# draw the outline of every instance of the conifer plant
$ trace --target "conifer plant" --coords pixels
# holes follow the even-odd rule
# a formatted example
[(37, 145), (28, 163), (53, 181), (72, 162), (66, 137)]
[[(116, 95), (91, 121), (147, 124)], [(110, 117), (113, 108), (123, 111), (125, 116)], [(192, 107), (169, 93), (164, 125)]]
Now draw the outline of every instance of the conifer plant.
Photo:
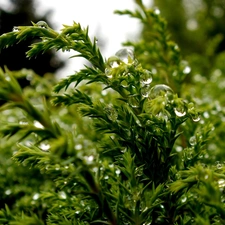
[[(1, 135), (0, 150), (1, 157), (0, 182), (1, 201), (0, 224), (21, 225), (38, 224), (42, 225), (107, 224), (116, 225), (179, 224), (225, 224), (224, 194), (225, 176), (220, 163), (211, 165), (206, 163), (209, 154), (207, 148), (213, 124), (205, 120), (193, 98), (181, 89), (185, 87), (185, 79), (190, 71), (187, 61), (182, 60), (179, 47), (171, 41), (166, 28), (166, 23), (157, 9), (148, 9), (140, 0), (136, 0), (137, 10), (133, 12), (128, 10), (116, 12), (139, 19), (142, 24), (150, 29), (148, 40), (144, 37), (138, 42), (128, 42), (106, 60), (97, 45), (97, 40), (89, 37), (88, 28), (82, 28), (80, 24), (75, 22), (70, 26), (65, 24), (59, 33), (51, 28), (43, 21), (32, 22), (31, 26), (22, 26), (14, 27), (13, 31), (0, 36), (0, 50), (32, 37), (39, 37), (40, 41), (32, 44), (27, 54), (28, 58), (37, 57), (51, 49), (76, 52), (72, 57), (82, 57), (90, 62), (83, 69), (58, 81), (51, 73), (41, 77), (30, 70), (10, 71), (6, 68), (1, 69), (0, 74), (1, 123), (0, 131)], [(31, 85), (22, 89), (16, 80), (22, 77), (28, 79)]]

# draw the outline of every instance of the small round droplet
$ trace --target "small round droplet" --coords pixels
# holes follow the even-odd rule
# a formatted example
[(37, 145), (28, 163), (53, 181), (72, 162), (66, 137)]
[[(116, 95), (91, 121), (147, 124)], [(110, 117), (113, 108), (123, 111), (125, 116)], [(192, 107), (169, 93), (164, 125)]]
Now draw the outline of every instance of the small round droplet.
[(191, 72), (191, 68), (188, 66), (186, 66), (183, 70), (184, 75), (185, 74), (189, 74)]
[(220, 179), (219, 178), (218, 183), (219, 188), (225, 187), (225, 180), (224, 179)]
[(129, 86), (128, 82), (124, 79), (124, 80), (120, 82), (122, 83), (120, 83), (122, 87), (127, 88)]
[(131, 63), (133, 62), (135, 58), (134, 57), (134, 53), (132, 49), (128, 48), (124, 48), (120, 49), (120, 50), (116, 52), (115, 56), (116, 56), (123, 62), (127, 64), (127, 63)]
[[(108, 62), (107, 62), (110, 67), (111, 68), (115, 68), (119, 66), (121, 62), (120, 58), (117, 56), (112, 56), (108, 58)], [(107, 73), (108, 72), (112, 70), (107, 68), (106, 68), (105, 73)]]
[(191, 146), (196, 145), (197, 141), (195, 136), (192, 136), (189, 140), (190, 145), (193, 145)]
[(149, 97), (150, 89), (148, 85), (145, 86), (141, 88), (141, 93), (144, 98), (145, 98)]
[(166, 95), (169, 93), (172, 94), (173, 92), (173, 90), (168, 86), (163, 84), (160, 84), (153, 86), (150, 91), (149, 97), (152, 99), (156, 98), (157, 96)]
[(37, 200), (39, 198), (40, 194), (39, 193), (35, 193), (33, 196), (33, 200)]
[(48, 151), (50, 149), (50, 145), (46, 143), (41, 143), (39, 146), (40, 149), (44, 151)]
[(61, 198), (62, 199), (66, 199), (67, 197), (66, 193), (64, 191), (60, 191), (59, 194), (59, 195)]
[(149, 85), (152, 81), (152, 74), (149, 70), (145, 70), (143, 74), (142, 74), (140, 78), (140, 83), (141, 81), (142, 86)]
[(192, 119), (195, 123), (196, 122), (200, 121), (200, 116), (196, 113), (197, 114), (192, 115)]
[(24, 126), (29, 124), (27, 120), (24, 118), (20, 120), (19, 123), (20, 125), (24, 125)]
[(13, 192), (9, 189), (5, 191), (6, 196), (7, 195), (9, 195)]
[(105, 71), (106, 76), (110, 79), (113, 77), (112, 72), (112, 70), (108, 68), (106, 68)]
[(181, 202), (184, 203), (187, 201), (187, 197), (185, 196), (181, 198)]
[(160, 11), (157, 7), (154, 11), (155, 14), (158, 15), (160, 14)]
[(38, 121), (34, 121), (34, 123), (33, 123), (36, 128), (43, 129), (44, 128), (42, 124)]
[(118, 175), (122, 172), (120, 171), (122, 170), (118, 169), (114, 172)]
[(42, 28), (47, 29), (49, 28), (48, 24), (44, 21), (41, 21), (37, 22), (38, 27)]
[(184, 108), (174, 108), (174, 110), (175, 114), (179, 117), (182, 117), (186, 115), (186, 112)]
[(14, 32), (18, 32), (19, 31), (19, 27), (15, 26), (14, 26), (12, 31)]
[(218, 168), (216, 169), (222, 169), (223, 165), (221, 163), (217, 163), (216, 167)]

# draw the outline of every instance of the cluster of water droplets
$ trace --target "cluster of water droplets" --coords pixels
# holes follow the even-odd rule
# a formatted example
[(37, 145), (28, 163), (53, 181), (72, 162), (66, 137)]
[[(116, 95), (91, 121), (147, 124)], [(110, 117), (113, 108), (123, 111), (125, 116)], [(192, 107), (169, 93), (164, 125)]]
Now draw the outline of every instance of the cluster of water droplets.
[[(130, 48), (123, 48), (118, 51), (113, 56), (109, 57), (108, 62), (108, 66), (105, 70), (105, 72), (106, 76), (110, 79), (113, 78), (113, 74), (115, 73), (115, 69), (116, 69), (122, 64), (131, 64), (136, 63), (133, 50)], [(125, 81), (124, 82), (125, 84)]]
[(141, 91), (142, 97), (146, 98), (149, 97), (150, 91), (150, 85), (153, 79), (152, 77), (152, 73), (148, 70), (144, 70), (140, 77)]

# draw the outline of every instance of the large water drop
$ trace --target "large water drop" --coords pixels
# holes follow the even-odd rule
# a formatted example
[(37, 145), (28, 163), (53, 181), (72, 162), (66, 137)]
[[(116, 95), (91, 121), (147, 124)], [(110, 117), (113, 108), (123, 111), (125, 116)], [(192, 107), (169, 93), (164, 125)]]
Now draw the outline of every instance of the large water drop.
[(150, 92), (149, 97), (152, 99), (156, 98), (158, 96), (165, 95), (170, 93), (171, 95), (173, 92), (173, 90), (168, 86), (163, 84), (159, 84), (154, 86), (150, 89)]
[(40, 21), (38, 22), (37, 23), (38, 27), (48, 29), (49, 28), (48, 24), (44, 21)]
[(131, 63), (133, 62), (135, 58), (134, 57), (134, 53), (132, 49), (130, 48), (124, 48), (120, 49), (119, 51), (117, 51), (115, 55), (122, 61), (127, 64), (127, 63)]

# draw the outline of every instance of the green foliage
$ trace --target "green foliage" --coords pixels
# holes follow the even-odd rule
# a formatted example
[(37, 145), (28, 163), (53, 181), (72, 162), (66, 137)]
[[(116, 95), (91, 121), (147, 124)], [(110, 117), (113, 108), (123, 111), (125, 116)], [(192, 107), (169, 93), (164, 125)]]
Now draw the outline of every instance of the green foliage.
[[(135, 1), (138, 7), (136, 11), (117, 11), (118, 14), (124, 14), (139, 19), (147, 30), (138, 43), (124, 43), (129, 46), (118, 51), (105, 61), (95, 41), (90, 39), (87, 28), (81, 28), (80, 24), (74, 22), (72, 26), (65, 25), (60, 32), (53, 31), (43, 20), (28, 26), (19, 26), (13, 31), (0, 36), (0, 50), (30, 37), (40, 37), (42, 41), (33, 43), (27, 53), (27, 57), (34, 57), (51, 49), (76, 52), (75, 57), (82, 57), (88, 60), (90, 64), (74, 74), (57, 81), (49, 74), (42, 78), (30, 70), (10, 71), (6, 68), (0, 70), (0, 98), (3, 102), (1, 108), (1, 126), (0, 131), (2, 139), (0, 146), (1, 154), (0, 183), (1, 200), (0, 221), (4, 224), (58, 224), (62, 225), (83, 224), (199, 224), (221, 224), (225, 223), (224, 198), (225, 177), (223, 164), (217, 160), (223, 146), (220, 139), (223, 134), (221, 116), (215, 116), (216, 104), (209, 104), (190, 83), (186, 82), (190, 69), (188, 63), (182, 59), (178, 46), (169, 39), (166, 22), (156, 10), (147, 9), (141, 1)], [(24, 77), (30, 80), (31, 85), (23, 89), (19, 85), (17, 79)], [(216, 141), (217, 155), (213, 157), (211, 144)], [(212, 84), (201, 82), (200, 87)], [(188, 90), (193, 90), (193, 94), (187, 94)], [(216, 131), (220, 136), (212, 136)], [(203, 103), (198, 101), (201, 96)]]

